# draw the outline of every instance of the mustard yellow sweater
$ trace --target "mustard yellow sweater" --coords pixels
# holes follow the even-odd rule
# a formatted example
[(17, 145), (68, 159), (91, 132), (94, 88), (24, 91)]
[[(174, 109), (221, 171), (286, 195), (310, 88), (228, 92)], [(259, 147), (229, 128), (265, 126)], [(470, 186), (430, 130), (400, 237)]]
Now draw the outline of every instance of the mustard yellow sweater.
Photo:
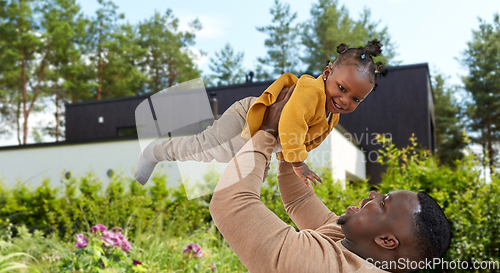
[(260, 128), (266, 109), (275, 102), (281, 90), (286, 87), (296, 84), (295, 90), (282, 111), (278, 128), (281, 147), (285, 162), (297, 162), (304, 161), (307, 157), (309, 151), (319, 146), (328, 135), (339, 120), (339, 114), (332, 114), (330, 123), (327, 121), (325, 109), (326, 101), (324, 82), (321, 76), (317, 78), (308, 75), (304, 75), (299, 79), (294, 75), (290, 73), (285, 73), (269, 86), (250, 108), (247, 114), (247, 119), (245, 127), (242, 133), (242, 137), (249, 138), (255, 134)]

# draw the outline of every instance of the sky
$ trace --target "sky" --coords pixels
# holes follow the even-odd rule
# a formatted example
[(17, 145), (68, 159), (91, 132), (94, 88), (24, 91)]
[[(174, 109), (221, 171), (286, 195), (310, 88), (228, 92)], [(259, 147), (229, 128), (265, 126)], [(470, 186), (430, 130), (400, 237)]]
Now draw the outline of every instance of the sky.
[[(371, 20), (379, 23), (379, 30), (387, 26), (391, 40), (396, 46), (396, 61), (400, 61), (402, 65), (422, 63), (428, 63), (432, 75), (438, 72), (449, 77), (448, 85), (461, 85), (461, 76), (468, 72), (458, 62), (472, 37), (472, 30), (477, 30), (479, 25), (478, 17), (491, 24), (495, 13), (500, 13), (500, 0), (480, 0), (476, 1), (452, 0), (423, 0), (419, 1), (401, 0), (381, 0), (377, 1), (363, 0), (338, 0), (339, 5), (347, 8), (351, 17), (357, 20), (365, 7), (371, 11)], [(235, 51), (244, 53), (243, 66), (248, 72), (256, 67), (258, 57), (263, 57), (267, 54), (264, 42), (267, 36), (256, 30), (256, 26), (266, 26), (271, 24), (272, 17), (269, 11), (273, 4), (273, 0), (233, 1), (213, 0), (209, 1), (193, 0), (189, 1), (169, 0), (115, 0), (120, 12), (125, 15), (125, 20), (133, 24), (149, 19), (156, 12), (165, 13), (167, 9), (171, 9), (180, 22), (181, 29), (186, 29), (189, 22), (196, 18), (200, 20), (203, 26), (202, 30), (196, 33), (195, 49), (204, 51), (208, 55), (197, 62), (203, 74), (209, 73), (209, 60), (229, 42)], [(297, 12), (297, 22), (303, 22), (309, 19), (312, 5), (320, 0), (281, 0), (289, 4), (292, 12)], [(82, 10), (86, 15), (93, 15), (98, 7), (97, 0), (79, 0)], [(52, 114), (42, 114), (30, 119), (33, 124), (52, 118)], [(0, 146), (17, 144), (17, 140), (0, 138)], [(44, 141), (52, 141), (48, 137)]]
[[(380, 29), (386, 26), (398, 53), (395, 59), (405, 64), (428, 63), (432, 72), (438, 71), (451, 77), (450, 84), (461, 84), (460, 76), (466, 73), (457, 60), (466, 48), (467, 41), (471, 40), (472, 29), (478, 29), (478, 17), (492, 23), (494, 12), (500, 12), (500, 0), (473, 1), (451, 0), (416, 1), (404, 0), (350, 0), (339, 0), (338, 4), (346, 7), (353, 18), (357, 19), (365, 7), (371, 11), (372, 21), (379, 22)], [(182, 27), (187, 29), (187, 23), (195, 18), (199, 19), (204, 27), (197, 35), (195, 47), (207, 53), (207, 58), (202, 59), (200, 66), (204, 73), (209, 73), (208, 63), (210, 57), (214, 57), (216, 51), (220, 51), (226, 43), (231, 44), (235, 51), (244, 52), (244, 68), (249, 71), (257, 65), (256, 57), (264, 57), (266, 53), (264, 42), (267, 36), (257, 31), (255, 27), (269, 25), (272, 19), (269, 10), (273, 5), (273, 0), (233, 1), (212, 0), (208, 1), (192, 0), (187, 2), (175, 0), (118, 0), (119, 9), (130, 23), (136, 23), (151, 17), (155, 11), (164, 13), (169, 7), (180, 21)], [(289, 3), (292, 11), (298, 14), (297, 22), (304, 22), (310, 18), (310, 9), (320, 0), (281, 0), (285, 3)], [(98, 7), (97, 1), (86, 0), (80, 2), (84, 13), (92, 15)]]

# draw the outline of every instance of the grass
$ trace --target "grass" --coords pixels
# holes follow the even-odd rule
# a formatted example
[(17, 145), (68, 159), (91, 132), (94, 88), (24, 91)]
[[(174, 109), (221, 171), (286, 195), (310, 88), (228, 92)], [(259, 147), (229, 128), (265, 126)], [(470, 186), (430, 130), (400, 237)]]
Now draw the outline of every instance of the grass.
[[(120, 260), (115, 266), (107, 268), (105, 272), (247, 272), (246, 268), (241, 263), (227, 243), (221, 236), (214, 225), (210, 224), (193, 232), (186, 231), (186, 236), (175, 236), (169, 231), (171, 226), (159, 227), (143, 231), (130, 240), (132, 244), (131, 250), (127, 254), (128, 259)], [(0, 273), (13, 272), (74, 272), (67, 270), (61, 270), (61, 265), (65, 258), (73, 259), (77, 250), (73, 241), (65, 241), (54, 236), (47, 236), (39, 231), (32, 233), (22, 226), (16, 230), (17, 235), (12, 237), (12, 225), (2, 229), (4, 241), (0, 241)], [(194, 258), (191, 253), (183, 254), (183, 250), (189, 243), (195, 243), (201, 246), (204, 255), (199, 258)], [(143, 263), (142, 267), (143, 271), (136, 271), (130, 270), (130, 265), (134, 259)], [(81, 272), (94, 272), (89, 269)], [(139, 267), (131, 267), (138, 270)], [(124, 234), (128, 233), (125, 228)]]

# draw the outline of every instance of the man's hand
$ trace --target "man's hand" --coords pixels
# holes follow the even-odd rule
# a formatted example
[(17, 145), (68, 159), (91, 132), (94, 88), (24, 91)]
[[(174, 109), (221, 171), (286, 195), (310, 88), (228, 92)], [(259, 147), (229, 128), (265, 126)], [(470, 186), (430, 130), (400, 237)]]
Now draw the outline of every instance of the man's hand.
[(280, 93), (275, 103), (267, 107), (260, 130), (264, 130), (272, 134), (276, 139), (278, 135), (278, 125), (281, 113), (283, 108), (291, 96), (295, 87), (295, 84), (288, 88), (284, 88)]
[(294, 171), (299, 178), (309, 187), (311, 187), (311, 185), (309, 181), (313, 182), (315, 186), (317, 186), (316, 181), (322, 183), (323, 183), (319, 176), (315, 174), (312, 170), (310, 170), (306, 163), (305, 164), (302, 160), (301, 162), (296, 162), (292, 163), (292, 166)]

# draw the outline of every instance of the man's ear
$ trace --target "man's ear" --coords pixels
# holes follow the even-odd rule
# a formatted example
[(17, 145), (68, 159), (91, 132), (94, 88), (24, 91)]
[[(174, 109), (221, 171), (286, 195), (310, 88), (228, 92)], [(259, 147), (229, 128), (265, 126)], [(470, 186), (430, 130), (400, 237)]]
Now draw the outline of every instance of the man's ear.
[(386, 249), (396, 249), (399, 245), (400, 243), (398, 239), (392, 234), (385, 234), (387, 235), (380, 236), (376, 238), (375, 239), (375, 243), (382, 247)]

